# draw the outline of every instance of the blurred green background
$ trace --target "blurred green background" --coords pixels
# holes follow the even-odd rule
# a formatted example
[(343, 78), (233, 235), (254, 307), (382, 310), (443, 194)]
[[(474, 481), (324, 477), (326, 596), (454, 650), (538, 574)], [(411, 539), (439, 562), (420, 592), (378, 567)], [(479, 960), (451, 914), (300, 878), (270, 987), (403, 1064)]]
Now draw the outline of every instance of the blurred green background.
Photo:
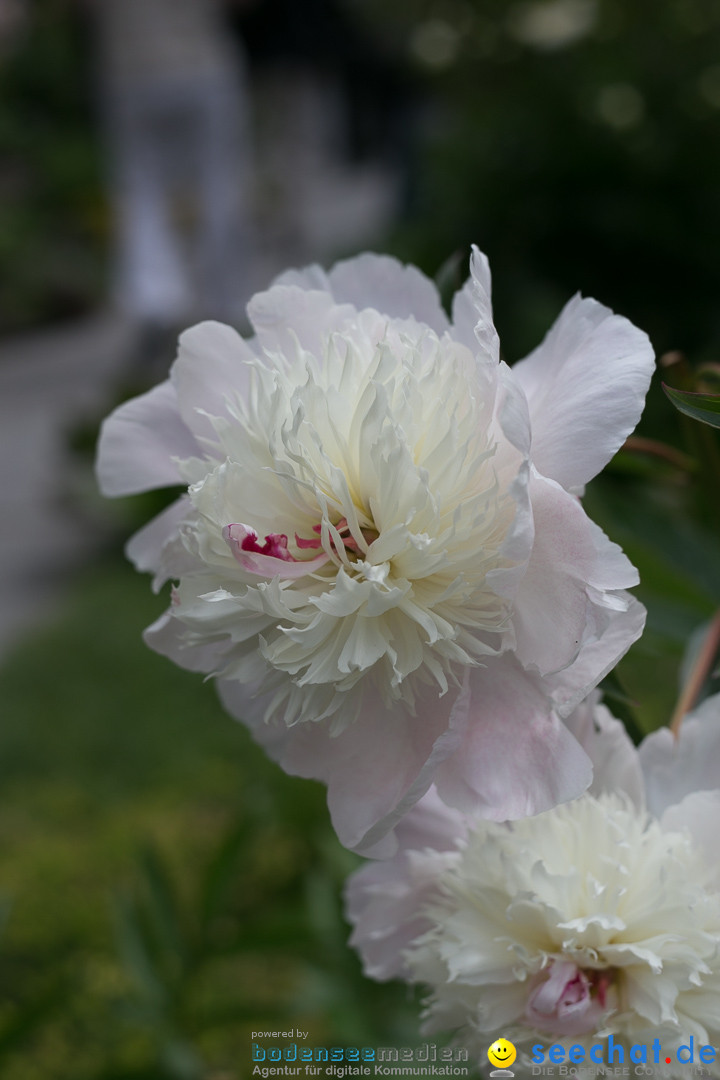
[[(231, 1080), (250, 1075), (250, 1031), (260, 1028), (305, 1027), (317, 1045), (412, 1045), (417, 1042), (417, 1001), (402, 987), (367, 983), (346, 943), (339, 890), (356, 861), (333, 839), (320, 786), (284, 777), (220, 709), (212, 687), (146, 650), (139, 635), (165, 605), (123, 561), (121, 543), (155, 506), (154, 500), (128, 500), (119, 511), (86, 494), (80, 512), (102, 523), (99, 556), (76, 580), (60, 617), (13, 648), (0, 671), (1, 885), (4, 918), (0, 950), (0, 1076), (8, 1080)], [(383, 247), (441, 276), (444, 292), (463, 279), (471, 242), (490, 254), (497, 318), (506, 358), (512, 362), (536, 345), (567, 298), (579, 290), (610, 305), (648, 331), (673, 386), (703, 387), (720, 357), (720, 7), (708, 0), (526, 0), (398, 0), (344, 5), (405, 87), (404, 197)], [(89, 44), (81, 7), (61, 0), (36, 0), (2, 46), (0, 94), (0, 334), (16, 334), (92, 313), (105, 300), (111, 226), (90, 82)], [(638, 434), (647, 442), (626, 448), (586, 494), (586, 509), (627, 552), (641, 571), (649, 630), (607, 683), (608, 702), (637, 736), (669, 720), (681, 681), (683, 657), (720, 604), (720, 453), (715, 432), (677, 415), (656, 384)], [(93, 429), (68, 436), (88, 477)]]

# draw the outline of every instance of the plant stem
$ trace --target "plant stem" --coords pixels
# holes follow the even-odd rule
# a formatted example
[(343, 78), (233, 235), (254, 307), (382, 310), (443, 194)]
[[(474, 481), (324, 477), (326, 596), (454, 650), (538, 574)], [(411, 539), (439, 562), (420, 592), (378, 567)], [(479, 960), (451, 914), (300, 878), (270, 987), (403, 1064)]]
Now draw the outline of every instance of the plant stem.
[(677, 738), (685, 715), (692, 709), (705, 681), (710, 673), (712, 666), (720, 645), (720, 610), (713, 617), (701, 649), (680, 696), (669, 726), (675, 737)]
[(633, 435), (628, 438), (623, 445), (622, 450), (654, 456), (668, 463), (685, 472), (693, 472), (697, 470), (697, 465), (693, 458), (674, 447), (654, 439)]

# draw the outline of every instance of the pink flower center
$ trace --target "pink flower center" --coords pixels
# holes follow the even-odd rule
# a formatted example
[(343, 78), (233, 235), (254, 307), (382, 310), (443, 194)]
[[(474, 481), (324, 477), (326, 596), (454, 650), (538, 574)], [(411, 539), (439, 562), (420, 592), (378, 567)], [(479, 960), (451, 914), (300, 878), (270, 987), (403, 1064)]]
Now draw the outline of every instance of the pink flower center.
[[(360, 550), (358, 543), (351, 535), (347, 519), (341, 518), (335, 527), (341, 538), (345, 550), (356, 552)], [(322, 526), (318, 524), (312, 527), (316, 536), (310, 539), (302, 538), (296, 532), (295, 540), (298, 547), (302, 549), (317, 549), (321, 547), (321, 538)], [(367, 543), (371, 544), (379, 535), (375, 530), (365, 528), (360, 530)], [(334, 541), (330, 539), (335, 547)]]
[[(222, 534), (237, 562), (246, 570), (263, 577), (297, 578), (319, 571), (331, 558), (322, 547), (321, 535), (322, 525), (313, 525), (314, 538), (302, 538), (296, 534), (295, 541), (300, 550), (312, 549), (321, 551), (312, 559), (299, 559), (288, 550), (288, 538), (286, 534), (270, 533), (261, 541), (252, 526), (241, 523), (233, 523), (223, 527)], [(330, 540), (339, 555), (342, 550), (358, 554), (361, 547), (351, 534), (347, 520), (343, 517), (334, 527)], [(379, 535), (372, 529), (362, 529), (362, 535), (369, 545)]]
[(577, 1035), (595, 1030), (606, 1007), (608, 990), (614, 980), (609, 972), (584, 971), (571, 962), (564, 960), (554, 960), (551, 965), (547, 977), (535, 985), (528, 999), (526, 1007), (526, 1018), (537, 1028), (559, 1035)]
[(297, 561), (288, 550), (288, 535), (271, 533), (267, 535), (263, 544), (259, 544), (257, 535), (249, 534), (242, 539), (240, 546), (242, 551), (248, 551), (273, 557), (286, 561)]

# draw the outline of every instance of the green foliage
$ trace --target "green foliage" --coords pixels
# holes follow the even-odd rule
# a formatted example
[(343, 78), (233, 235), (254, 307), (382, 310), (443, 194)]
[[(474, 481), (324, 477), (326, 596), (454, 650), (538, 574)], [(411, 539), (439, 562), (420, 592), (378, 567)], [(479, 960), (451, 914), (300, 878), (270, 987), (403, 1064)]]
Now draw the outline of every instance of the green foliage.
[(477, 243), (491, 258), (498, 325), (508, 358), (519, 358), (533, 347), (562, 304), (578, 290), (620, 311), (648, 331), (659, 353), (676, 348), (713, 357), (720, 346), (717, 300), (720, 291), (718, 174), (720, 163), (720, 8), (708, 0), (603, 0), (557, 4), (543, 0), (401, 0), (370, 0), (362, 8), (372, 13), (377, 31), (413, 69), (425, 96), (427, 136), (413, 177), (417, 194), (395, 248), (433, 273), (450, 252)]
[[(624, 551), (638, 569), (641, 583), (633, 592), (645, 604), (648, 613), (645, 633), (611, 674), (606, 686), (611, 708), (623, 719), (636, 740), (655, 728), (668, 724), (684, 681), (683, 664), (692, 636), (720, 607), (720, 564), (717, 540), (720, 517), (716, 493), (720, 485), (720, 476), (715, 433), (707, 428), (708, 441), (697, 439), (698, 425), (675, 413), (657, 383), (651, 390), (641, 428), (652, 435), (662, 431), (663, 438), (632, 438), (603, 474), (591, 483), (583, 500), (587, 512)], [(706, 684), (705, 693), (720, 691), (720, 683), (712, 680)]]
[(692, 418), (716, 428), (720, 427), (720, 395), (712, 394), (704, 394), (677, 390), (663, 384), (663, 388), (668, 397), (680, 412)]
[(356, 956), (346, 947), (348, 929), (341, 916), (341, 884), (359, 860), (340, 848), (331, 829), (321, 786), (285, 776), (220, 708), (212, 687), (147, 650), (139, 633), (160, 612), (164, 601), (152, 596), (147, 581), (117, 559), (88, 571), (67, 603), (62, 618), (19, 648), (0, 675), (4, 714), (0, 734), (0, 776), (3, 792), (1, 867), (4, 895), (13, 901), (11, 920), (0, 942), (0, 1071), (6, 1080), (182, 1080), (244, 1077), (250, 1057), (250, 1031), (282, 1022), (308, 1030), (317, 1045), (414, 1044), (417, 1040), (417, 1010), (400, 987), (374, 985), (362, 977)]

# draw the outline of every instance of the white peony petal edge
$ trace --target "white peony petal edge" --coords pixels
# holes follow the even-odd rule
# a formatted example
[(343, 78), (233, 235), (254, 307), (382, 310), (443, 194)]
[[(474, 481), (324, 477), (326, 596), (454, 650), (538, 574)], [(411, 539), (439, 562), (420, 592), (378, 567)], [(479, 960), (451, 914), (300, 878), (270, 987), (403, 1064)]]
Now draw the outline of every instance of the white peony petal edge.
[(454, 296), (452, 306), (453, 325), (451, 331), (452, 336), (467, 347), (475, 354), (480, 346), (484, 357), (489, 359), (495, 363), (499, 362), (500, 354), (499, 338), (494, 325), (491, 298), (491, 274), (487, 256), (473, 244), (470, 262), (470, 276), (462, 287)]
[(294, 286), (308, 291), (315, 290), (326, 292), (332, 295), (332, 291), (326, 270), (318, 264), (310, 264), (301, 268), (291, 268), (282, 272), (271, 282), (271, 286)]
[(720, 791), (716, 790), (709, 791), (703, 790), (686, 795), (679, 803), (669, 806), (663, 813), (660, 819), (661, 826), (666, 831), (689, 831), (693, 840), (703, 855), (709, 883), (714, 889), (720, 889)]
[(246, 398), (249, 387), (249, 368), (246, 362), (254, 359), (254, 355), (247, 342), (231, 327), (217, 322), (207, 321), (190, 328), (180, 335), (177, 357), (171, 369), (171, 382), (176, 392), (179, 412), (184, 423), (196, 437), (215, 444), (217, 440), (210, 418), (226, 415), (227, 395), (232, 394), (240, 398)]
[[(576, 499), (555, 483), (533, 473), (529, 487), (535, 530), (534, 542), (527, 570), (516, 595), (514, 618), (517, 656), (525, 666), (531, 665), (544, 676), (568, 668), (580, 652), (590, 604), (586, 586), (592, 582), (600, 556), (585, 513)], [(617, 590), (635, 582), (629, 562), (627, 575), (618, 574), (613, 586)], [(614, 564), (615, 549), (609, 548), (608, 553)]]
[(347, 917), (355, 928), (348, 942), (359, 950), (366, 976), (380, 980), (408, 976), (403, 956), (404, 949), (431, 925), (422, 914), (425, 903), (433, 899), (445, 865), (454, 860), (458, 844), (466, 834), (466, 817), (442, 802), (433, 786), (396, 826), (398, 849), (393, 858), (379, 862), (371, 862), (349, 877), (345, 890)]
[(654, 353), (647, 335), (627, 320), (595, 301), (576, 296), (566, 306), (540, 346), (512, 369), (528, 397), (533, 435), (532, 460), (537, 469), (569, 490), (578, 490), (596, 475), (620, 448), (639, 420), (654, 367)]
[(182, 484), (175, 458), (188, 458), (196, 456), (201, 452), (197, 442), (179, 415), (175, 389), (168, 380), (146, 393), (119, 406), (102, 424), (98, 446), (97, 475), (101, 491), (107, 496), (120, 496), (157, 488)]
[(395, 831), (400, 851), (414, 849), (418, 850), (431, 849), (437, 851), (455, 851), (459, 840), (466, 835), (466, 817), (462, 812), (449, 806), (441, 800), (433, 784), (406, 816), (398, 824)]
[(398, 849), (393, 829), (429, 788), (439, 762), (452, 753), (459, 743), (467, 718), (467, 691), (439, 698), (434, 694), (423, 695), (414, 717), (404, 710), (387, 710), (380, 700), (366, 700), (361, 717), (337, 736), (329, 736), (327, 721), (307, 722), (288, 728), (281, 722), (266, 724), (263, 719), (268, 697), (254, 697), (238, 682), (218, 680), (218, 688), (224, 707), (249, 727), (255, 737), (289, 774), (321, 780), (328, 785), (328, 803), (335, 832), (346, 847), (376, 858), (388, 858)]
[(641, 635), (645, 625), (646, 611), (642, 604), (629, 594), (621, 593), (615, 597), (623, 606), (615, 608), (595, 603), (590, 613), (592, 617), (587, 636), (575, 661), (561, 673), (545, 677), (545, 685), (554, 700), (559, 716), (566, 717), (608, 673)]
[(594, 692), (565, 719), (565, 724), (589, 756), (593, 765), (593, 780), (588, 791), (593, 796), (621, 791), (627, 795), (638, 809), (642, 810), (645, 806), (645, 792), (643, 776), (637, 751), (624, 725), (611, 714), (605, 705), (599, 704), (599, 692)]
[(307, 291), (315, 290), (328, 293), (339, 304), (352, 304), (356, 310), (371, 308), (393, 318), (413, 318), (429, 326), (440, 336), (448, 329), (448, 322), (435, 283), (414, 266), (403, 264), (391, 256), (368, 252), (349, 259), (338, 261), (328, 273), (316, 263), (304, 268), (285, 271), (275, 279), (272, 286), (294, 286)]
[(186, 670), (205, 673), (213, 671), (219, 663), (223, 650), (217, 643), (206, 645), (185, 645), (178, 629), (178, 623), (169, 610), (143, 631), (143, 639), (148, 646), (159, 654), (167, 657)]
[(531, 426), (527, 400), (521, 387), (512, 375), (512, 371), (503, 361), (497, 365), (498, 379), (498, 392), (496, 402), (496, 415), (504, 434), (509, 441), (525, 458), (529, 459), (531, 444)]
[(667, 727), (660, 729), (645, 737), (638, 750), (646, 788), (648, 810), (660, 818), (669, 807), (679, 803), (689, 794), (702, 790), (708, 791), (720, 789), (720, 693), (708, 698), (685, 718), (677, 740)]
[(337, 262), (328, 273), (328, 280), (334, 299), (339, 303), (350, 303), (357, 309), (372, 308), (392, 318), (414, 317), (418, 322), (426, 323), (439, 337), (449, 328), (448, 319), (442, 307), (438, 291), (434, 283), (415, 266), (402, 264), (392, 256), (364, 253), (356, 257)]
[(358, 949), (366, 976), (382, 981), (394, 978), (412, 978), (403, 957), (405, 950), (433, 924), (423, 913), (427, 904), (438, 898), (438, 885), (446, 868), (455, 861), (455, 853), (435, 850), (403, 850), (392, 859), (381, 862), (372, 862), (349, 877), (345, 889), (346, 917), (354, 927), (348, 943)]
[(472, 669), (468, 675), (470, 693), (467, 722), (464, 726), (462, 739), (455, 752), (439, 765), (435, 775), (436, 788), (442, 800), (466, 814), (501, 821), (534, 815), (577, 797), (587, 789), (592, 780), (592, 762), (578, 742), (553, 711), (540, 679), (523, 670), (513, 655), (506, 654), (482, 668)]
[(331, 294), (318, 290), (307, 290), (297, 285), (273, 285), (268, 290), (253, 295), (247, 306), (248, 316), (257, 336), (248, 343), (250, 347), (265, 353), (265, 362), (272, 361), (275, 356), (295, 357), (298, 345), (318, 357), (322, 357), (326, 336), (333, 331), (342, 329), (357, 314), (350, 304), (337, 304)]
[[(155, 576), (152, 583), (153, 591), (157, 592), (168, 579), (177, 575), (179, 566), (177, 555), (173, 562), (172, 570), (164, 565), (163, 554), (168, 544), (178, 547), (179, 543), (178, 528), (190, 509), (190, 502), (187, 496), (181, 496), (136, 533), (126, 544), (125, 554), (139, 572), (152, 572)], [(188, 570), (195, 568), (196, 562), (183, 548), (180, 554), (180, 560), (186, 562)]]

